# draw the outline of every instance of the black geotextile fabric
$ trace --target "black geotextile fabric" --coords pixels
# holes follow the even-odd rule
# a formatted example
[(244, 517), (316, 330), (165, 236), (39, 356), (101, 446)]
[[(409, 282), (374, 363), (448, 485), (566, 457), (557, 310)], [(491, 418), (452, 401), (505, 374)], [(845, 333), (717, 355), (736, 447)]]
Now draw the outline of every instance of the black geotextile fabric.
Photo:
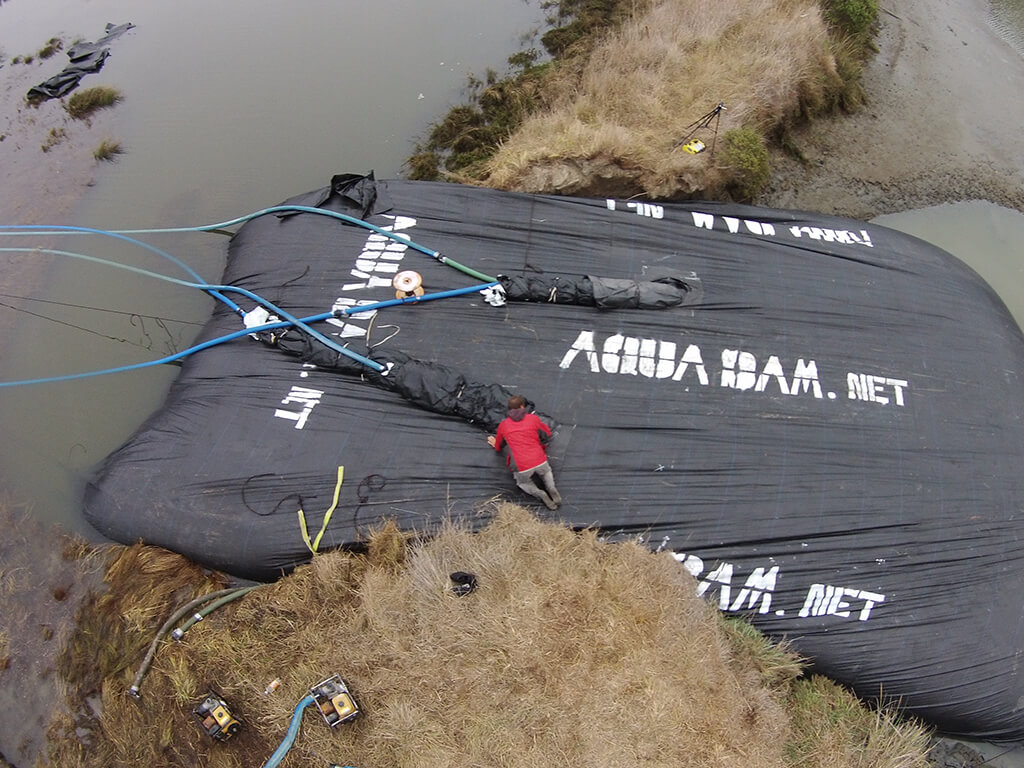
[(700, 281), (695, 275), (675, 272), (648, 275), (648, 279), (608, 278), (591, 275), (575, 277), (539, 275), (503, 275), (498, 277), (506, 298), (510, 301), (545, 302), (597, 307), (601, 309), (661, 309), (700, 301)]
[(107, 23), (104, 36), (95, 42), (77, 42), (67, 50), (69, 62), (62, 71), (29, 90), (26, 97), (30, 100), (43, 100), (51, 98), (60, 98), (76, 88), (86, 75), (100, 71), (110, 53), (108, 44), (130, 29), (134, 28), (134, 24), (126, 23), (117, 26)]
[[(368, 312), (316, 326), (386, 368), (384, 377), (339, 355), (292, 332), (270, 343), (245, 337), (189, 357), (162, 410), (107, 461), (84, 501), (89, 521), (116, 541), (149, 541), (232, 573), (268, 580), (310, 557), (297, 520), (300, 506), (314, 536), (332, 503), (340, 465), (345, 477), (321, 547), (351, 543), (384, 518), (423, 532), (452, 515), (482, 526), (496, 494), (529, 504), (486, 439), (509, 393), (522, 392), (555, 429), (550, 457), (564, 505), (546, 517), (671, 552), (697, 579), (697, 592), (727, 612), (748, 615), (764, 632), (788, 639), (822, 671), (866, 696), (893, 700), (950, 733), (989, 739), (1022, 739), (1022, 547), (1022, 334), (1003, 305), (973, 271), (940, 249), (883, 227), (834, 217), (715, 203), (672, 204), (530, 196), (446, 184), (361, 181), (380, 194), (374, 206), (321, 190), (293, 201), (357, 215), (365, 208), (371, 222), (491, 276), (576, 281), (583, 276), (640, 281), (668, 273), (692, 276), (700, 300), (657, 309), (612, 309), (537, 300), (493, 306), (477, 293)], [(300, 214), (251, 220), (232, 240), (224, 280), (256, 292), (302, 317), (393, 298), (396, 271), (418, 270), (427, 294), (473, 285), (476, 280), (388, 237), (323, 216)], [(208, 340), (240, 330), (239, 317), (219, 306), (202, 336)]]

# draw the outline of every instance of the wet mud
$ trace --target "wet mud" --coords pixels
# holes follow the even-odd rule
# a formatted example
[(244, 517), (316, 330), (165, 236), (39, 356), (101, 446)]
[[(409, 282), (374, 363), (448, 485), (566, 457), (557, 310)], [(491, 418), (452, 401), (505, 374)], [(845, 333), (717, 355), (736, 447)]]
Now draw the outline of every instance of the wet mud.
[(794, 132), (792, 139), (803, 158), (777, 151), (772, 158), (773, 174), (769, 187), (755, 202), (765, 206), (824, 212), (867, 220), (876, 216), (950, 202), (981, 199), (1024, 212), (1024, 98), (1024, 58), (987, 20), (987, 0), (940, 0), (926, 4), (900, 4), (880, 12), (880, 29), (876, 42), (879, 52), (865, 67), (863, 79), (867, 102), (857, 113), (816, 121)]
[[(0, 755), (15, 766), (32, 766), (45, 749), (47, 729), (57, 716), (70, 717), (77, 721), (87, 718), (88, 701), (77, 702), (73, 707), (66, 700), (64, 684), (57, 670), (58, 658), (72, 630), (79, 609), (91, 592), (103, 588), (103, 561), (93, 557), (82, 557), (82, 550), (75, 542), (55, 529), (36, 521), (31, 510), (0, 502), (0, 526), (4, 532), (0, 539), (0, 711)], [(80, 736), (88, 738), (84, 729)]]

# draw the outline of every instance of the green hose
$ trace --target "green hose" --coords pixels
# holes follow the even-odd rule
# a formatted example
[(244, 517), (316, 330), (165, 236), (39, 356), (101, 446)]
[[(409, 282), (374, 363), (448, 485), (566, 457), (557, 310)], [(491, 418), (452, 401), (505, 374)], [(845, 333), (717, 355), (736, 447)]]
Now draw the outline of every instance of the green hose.
[(466, 274), (484, 282), (495, 282), (496, 278), (480, 272), (474, 269), (461, 264), (445, 256), (438, 254), (438, 260), (445, 265), (461, 271)]
[(235, 591), (235, 588), (216, 591), (200, 596), (177, 609), (165, 622), (158, 631), (128, 691), (129, 695), (136, 699), (140, 698), (140, 689), (141, 683), (156, 653), (160, 641), (173, 625), (183, 617), (187, 612), (204, 603)]
[(160, 642), (174, 624), (178, 622), (190, 611), (205, 603), (240, 593), (245, 594), (256, 587), (239, 588), (235, 587), (216, 591), (200, 596), (180, 607), (168, 618), (158, 631), (145, 656), (128, 691), (128, 695), (136, 699), (141, 699), (140, 691), (142, 682), (156, 654)]
[(226, 604), (231, 602), (256, 589), (262, 585), (256, 585), (235, 590), (229, 594), (222, 596), (191, 616), (188, 620), (172, 632), (172, 638), (179, 641), (187, 630), (210, 614)]

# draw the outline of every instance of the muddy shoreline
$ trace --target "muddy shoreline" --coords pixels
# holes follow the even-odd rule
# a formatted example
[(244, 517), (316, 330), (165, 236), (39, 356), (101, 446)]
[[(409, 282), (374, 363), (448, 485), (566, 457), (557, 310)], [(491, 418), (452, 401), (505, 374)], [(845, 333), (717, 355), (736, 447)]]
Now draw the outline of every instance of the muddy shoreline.
[[(759, 205), (834, 214), (865, 220), (884, 214), (949, 202), (982, 199), (1024, 212), (1024, 98), (1024, 58), (989, 24), (987, 0), (937, 0), (932, 4), (881, 9), (875, 42), (879, 53), (863, 69), (866, 104), (855, 112), (817, 120), (792, 131), (790, 137), (800, 156), (777, 149), (772, 152), (772, 174), (767, 189), (753, 202)], [(99, 165), (91, 153), (116, 127), (117, 110), (104, 110), (84, 121), (70, 119), (59, 100), (50, 100), (32, 108), (25, 103), (24, 93), (40, 79), (40, 66), (3, 62), (0, 74), (0, 222), (26, 224), (65, 221), (96, 178)], [(62, 131), (64, 136), (45, 152), (41, 150), (53, 130)]]
[(989, 25), (987, 0), (939, 0), (926, 4), (903, 4), (879, 13), (878, 54), (865, 67), (863, 79), (867, 102), (857, 113), (818, 121), (795, 131), (792, 137), (804, 161), (777, 150), (772, 157), (773, 174), (767, 190), (754, 202), (764, 206), (831, 213), (865, 220), (884, 214), (950, 202), (982, 199), (1024, 212), (1024, 98), (1024, 58)]
[(0, 222), (7, 224), (46, 224), (65, 221), (88, 189), (94, 184), (98, 163), (92, 153), (104, 138), (110, 138), (117, 110), (102, 110), (83, 120), (72, 118), (66, 111), (62, 100), (50, 99), (33, 106), (24, 100), (28, 90), (42, 80), (53, 66), (45, 67), (40, 63), (16, 64), (4, 61), (0, 71), (0, 162)]

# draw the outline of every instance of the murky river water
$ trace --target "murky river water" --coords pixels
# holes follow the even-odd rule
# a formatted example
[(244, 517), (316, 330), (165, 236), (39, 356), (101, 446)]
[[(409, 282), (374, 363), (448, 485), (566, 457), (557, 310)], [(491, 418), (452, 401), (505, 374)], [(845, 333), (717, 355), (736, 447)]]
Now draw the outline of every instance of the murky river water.
[[(122, 0), (8, 0), (0, 5), (0, 47), (9, 55), (34, 50), (51, 37), (97, 39), (106, 22), (137, 24), (136, 29), (113, 43), (111, 59), (85, 84), (112, 84), (126, 94), (117, 108), (116, 134), (129, 151), (115, 164), (102, 169), (71, 220), (56, 223), (111, 229), (204, 224), (232, 218), (326, 184), (334, 172), (375, 170), (379, 178), (396, 177), (416, 138), (460, 96), (468, 74), (498, 69), (542, 19), (538, 0), (376, 0), (371, 4), (317, 0), (280, 4), (236, 0), (133, 3)], [(14, 319), (18, 331), (4, 343), (0, 380), (33, 378), (141, 362), (187, 347), (212, 305), (204, 293), (93, 265), (49, 257), (45, 295), (36, 295)], [(84, 483), (104, 456), (118, 447), (161, 402), (178, 369), (167, 366), (108, 376), (0, 391), (0, 494), (32, 507), (36, 516), (94, 536), (77, 511)], [(931, 240), (967, 261), (997, 288), (1019, 321), (1024, 323), (1024, 216), (983, 202), (883, 217), (882, 223)], [(221, 272), (226, 241), (218, 235), (176, 235), (147, 237), (215, 282)], [(89, 252), (179, 277), (184, 273), (153, 255), (121, 242), (92, 240)], [(66, 238), (50, 246), (84, 251), (83, 238)]]
[[(125, 93), (116, 109), (116, 136), (128, 150), (117, 163), (101, 168), (71, 221), (51, 222), (110, 229), (203, 224), (229, 219), (326, 185), (334, 173), (375, 171), (379, 178), (397, 177), (415, 142), (448, 107), (460, 101), (468, 75), (504, 70), (506, 59), (543, 20), (538, 0), (376, 0), (369, 2), (302, 0), (296, 3), (189, 0), (138, 3), (121, 0), (7, 0), (0, 5), (0, 47), (11, 69), (10, 58), (38, 50), (50, 38), (97, 40), (108, 23), (133, 22), (137, 27), (111, 44), (111, 55), (100, 73), (88, 76), (82, 86), (111, 85)], [(0, 362), (0, 380), (32, 378), (134, 363), (186, 347), (212, 306), (202, 293), (94, 265), (39, 256), (48, 278), (44, 301), (23, 302)], [(32, 507), (36, 515), (88, 534), (89, 528), (76, 511), (85, 479), (103, 457), (118, 446), (160, 403), (177, 369), (164, 367), (125, 374), (0, 391), (0, 495)], [(223, 266), (225, 239), (214, 234), (149, 238), (196, 269), (204, 278), (217, 281)], [(183, 271), (139, 249), (111, 240), (91, 241), (89, 252), (185, 278)], [(68, 60), (61, 54), (35, 66), (42, 80), (60, 70)], [(84, 251), (82, 237), (47, 245)]]
[(1024, 57), (1024, 0), (990, 0), (989, 22), (1000, 34), (1006, 40)]
[(996, 290), (1021, 327), (1024, 328), (1024, 214), (995, 205), (986, 201), (970, 201), (887, 215), (878, 217), (875, 222), (919, 237), (945, 249), (969, 265)]
[[(264, 3), (251, 0), (179, 0), (173, 3), (118, 0), (0, 0), (0, 50), (11, 56), (36, 50), (51, 37), (97, 39), (106, 23), (136, 23), (136, 29), (115, 42), (105, 69), (85, 82), (117, 86), (127, 97), (116, 109), (116, 135), (128, 150), (118, 163), (102, 168), (71, 220), (51, 223), (114, 229), (203, 224), (232, 218), (326, 184), (334, 172), (375, 170), (380, 178), (396, 177), (414, 142), (460, 95), (468, 74), (498, 69), (542, 18), (538, 0), (380, 0), (371, 3), (307, 0), (291, 3)], [(24, 290), (23, 310), (10, 318), (16, 331), (1, 342), (0, 381), (47, 376), (141, 362), (187, 347), (213, 305), (204, 294), (130, 274), (42, 256), (46, 292)], [(166, 366), (110, 376), (0, 390), (0, 499), (31, 507), (36, 517), (96, 538), (77, 510), (84, 484), (99, 462), (125, 440), (161, 402), (178, 369)], [(977, 201), (880, 217), (877, 222), (926, 239), (962, 258), (994, 287), (1024, 327), (1024, 214)], [(221, 274), (226, 244), (224, 237), (198, 234), (147, 237), (213, 281)], [(94, 240), (87, 250), (107, 258), (184, 277), (174, 266), (123, 242)], [(992, 24), (1024, 55), (1024, 0), (993, 0)], [(978, 745), (996, 766), (1024, 766), (1024, 751)], [(46, 245), (86, 251), (82, 238), (65, 238)], [(62, 56), (48, 69), (37, 64), (42, 80), (64, 66)]]

